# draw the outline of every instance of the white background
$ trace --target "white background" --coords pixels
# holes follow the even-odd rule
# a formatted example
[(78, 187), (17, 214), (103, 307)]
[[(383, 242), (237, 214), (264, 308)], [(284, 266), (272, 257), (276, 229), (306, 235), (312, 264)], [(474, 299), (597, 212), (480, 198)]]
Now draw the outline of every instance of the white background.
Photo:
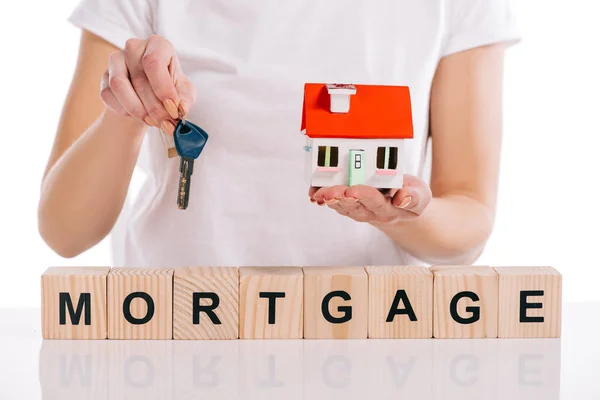
[[(596, 230), (600, 224), (599, 197), (600, 171), (600, 63), (599, 54), (600, 24), (597, 19), (600, 14), (600, 2), (592, 0), (523, 0), (516, 3), (524, 41), (509, 50), (506, 63), (505, 132), (498, 213), (495, 231), (479, 264), (504, 265), (553, 265), (564, 274), (564, 300), (569, 301), (600, 300), (596, 279), (600, 279), (600, 265), (597, 254), (600, 247), (600, 236)], [(107, 241), (75, 259), (65, 261), (49, 250), (38, 235), (36, 215), (40, 181), (52, 143), (63, 100), (67, 90), (76, 59), (79, 31), (65, 21), (78, 0), (0, 1), (0, 115), (1, 119), (0, 184), (0, 307), (39, 307), (39, 277), (49, 265), (110, 265), (109, 245)]]

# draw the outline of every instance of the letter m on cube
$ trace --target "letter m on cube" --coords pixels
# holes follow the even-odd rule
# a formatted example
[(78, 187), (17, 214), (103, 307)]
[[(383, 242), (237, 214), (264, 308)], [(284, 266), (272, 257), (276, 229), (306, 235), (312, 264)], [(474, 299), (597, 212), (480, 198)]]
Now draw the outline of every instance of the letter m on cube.
[(44, 339), (107, 339), (107, 310), (106, 306), (107, 278), (110, 268), (106, 267), (68, 267), (58, 268), (51, 267), (41, 277), (42, 295), (42, 334)]

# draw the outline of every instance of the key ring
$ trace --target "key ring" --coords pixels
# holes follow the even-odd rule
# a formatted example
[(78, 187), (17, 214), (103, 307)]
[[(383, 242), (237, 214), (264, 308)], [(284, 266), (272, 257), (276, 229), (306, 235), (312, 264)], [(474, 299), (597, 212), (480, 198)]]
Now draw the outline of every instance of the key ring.
[(184, 120), (184, 116), (181, 110), (178, 110), (180, 120), (181, 120), (183, 125), (187, 124), (186, 123), (185, 118)]

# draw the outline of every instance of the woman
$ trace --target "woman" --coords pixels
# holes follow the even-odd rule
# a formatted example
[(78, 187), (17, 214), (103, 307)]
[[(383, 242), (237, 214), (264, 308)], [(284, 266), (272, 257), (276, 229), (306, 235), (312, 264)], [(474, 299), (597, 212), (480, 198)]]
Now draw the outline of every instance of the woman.
[[(349, 265), (435, 263), (472, 263), (479, 256), (493, 228), (500, 155), (503, 58), (506, 47), (518, 39), (506, 0), (288, 0), (284, 1), (186, 0), (83, 0), (70, 19), (83, 29), (79, 57), (42, 186), (39, 214), (40, 233), (49, 245), (62, 256), (73, 257), (98, 243), (111, 231), (123, 207), (136, 160), (148, 178), (125, 218), (122, 252), (115, 253), (115, 264), (130, 266), (227, 265)], [(404, 160), (406, 186), (389, 196), (367, 186), (308, 188), (303, 181), (303, 139), (299, 132), (304, 82), (334, 82), (410, 86), (416, 139), (409, 141)], [(158, 127), (172, 134), (180, 112), (207, 131), (211, 139), (195, 164), (189, 209), (181, 212), (175, 204), (180, 160), (168, 157)]]

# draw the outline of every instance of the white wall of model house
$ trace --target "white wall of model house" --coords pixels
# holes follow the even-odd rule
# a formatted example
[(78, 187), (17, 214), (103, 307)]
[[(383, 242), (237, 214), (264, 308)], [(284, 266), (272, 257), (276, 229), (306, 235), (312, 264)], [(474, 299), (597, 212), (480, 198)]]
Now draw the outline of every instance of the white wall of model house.
[[(364, 150), (361, 166), (364, 170), (365, 180), (364, 184), (377, 188), (401, 188), (403, 184), (404, 139), (351, 139), (329, 138), (307, 138), (305, 149), (306, 153), (305, 170), (305, 177), (308, 185), (319, 187), (324, 187), (336, 185), (348, 185), (351, 166), (350, 150)], [(377, 168), (377, 160), (378, 148), (397, 148), (397, 160), (395, 168), (389, 168), (390, 164), (389, 156), (385, 161), (384, 168)], [(330, 156), (328, 165), (319, 165), (319, 146), (332, 148), (337, 147), (338, 156), (337, 165), (332, 165)]]

